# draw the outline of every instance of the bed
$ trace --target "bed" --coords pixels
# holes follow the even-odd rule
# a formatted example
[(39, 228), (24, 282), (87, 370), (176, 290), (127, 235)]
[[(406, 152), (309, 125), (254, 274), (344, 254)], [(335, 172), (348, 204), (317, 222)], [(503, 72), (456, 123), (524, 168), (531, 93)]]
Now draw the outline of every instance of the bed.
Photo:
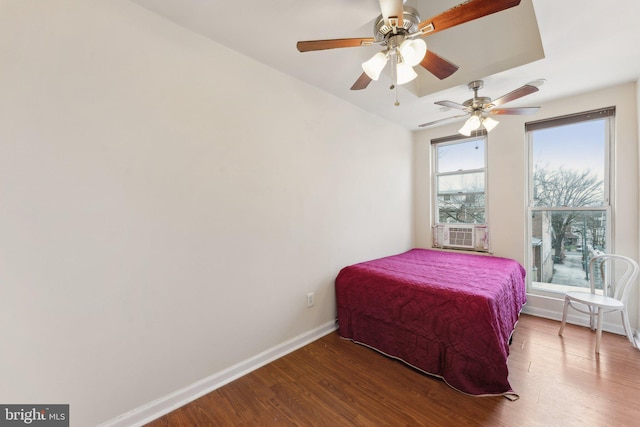
[(335, 281), (339, 331), (340, 336), (370, 347), (384, 354), (398, 359), (423, 372), (443, 379), (448, 385), (461, 392), (477, 396), (502, 395), (513, 400), (519, 398), (508, 382), (508, 368), (509, 342), (522, 308), (526, 302), (525, 283), (525, 270), (517, 261), (505, 258), (474, 254), (423, 249), (413, 249), (404, 253), (348, 266), (340, 271)]

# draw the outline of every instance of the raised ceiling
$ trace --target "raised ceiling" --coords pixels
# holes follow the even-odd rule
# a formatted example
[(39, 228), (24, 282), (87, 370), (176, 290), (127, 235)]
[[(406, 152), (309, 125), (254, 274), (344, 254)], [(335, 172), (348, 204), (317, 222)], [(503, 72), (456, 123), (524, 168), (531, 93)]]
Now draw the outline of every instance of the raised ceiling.
[[(439, 80), (423, 69), (418, 70), (419, 78), (399, 89), (400, 106), (394, 106), (396, 93), (388, 89), (392, 80), (385, 75), (361, 91), (348, 90), (361, 73), (361, 64), (380, 49), (374, 46), (301, 53), (296, 50), (296, 41), (305, 40), (372, 36), (374, 19), (380, 14), (378, 0), (324, 0), (320, 2), (305, 2), (293, 0), (247, 0), (240, 2), (213, 0), (131, 0), (145, 8), (189, 29), (267, 65), (329, 92), (351, 103), (409, 129), (418, 130), (418, 124), (456, 114), (432, 103), (447, 99), (461, 102), (472, 95), (466, 86), (469, 81), (480, 79), (486, 81), (481, 95), (496, 98), (530, 81), (542, 78), (548, 80), (539, 92), (514, 102), (508, 106), (538, 105), (545, 101), (638, 79), (640, 75), (640, 56), (635, 51), (635, 43), (640, 40), (640, 28), (635, 21), (640, 14), (640, 2), (629, 0), (606, 2), (590, 0), (522, 0), (519, 6), (425, 37), (427, 47), (461, 68), (446, 80)], [(408, 0), (407, 4), (418, 10), (423, 20), (460, 4), (463, 0)]]

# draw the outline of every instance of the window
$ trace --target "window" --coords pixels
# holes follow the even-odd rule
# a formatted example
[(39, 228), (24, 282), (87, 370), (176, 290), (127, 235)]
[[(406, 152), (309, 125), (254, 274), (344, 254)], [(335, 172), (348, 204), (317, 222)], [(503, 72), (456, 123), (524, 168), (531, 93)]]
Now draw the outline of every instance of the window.
[(529, 187), (528, 228), (530, 254), (529, 261), (529, 290), (537, 293), (562, 292), (575, 287), (589, 287), (588, 262), (594, 255), (611, 250), (609, 227), (611, 223), (610, 150), (615, 109), (612, 107), (589, 112), (526, 124), (529, 159), (528, 181)]
[(434, 155), (434, 196), (433, 205), (435, 210), (434, 215), (436, 224), (451, 223), (476, 224), (486, 224), (486, 133), (481, 135), (468, 138), (451, 137), (432, 140)]

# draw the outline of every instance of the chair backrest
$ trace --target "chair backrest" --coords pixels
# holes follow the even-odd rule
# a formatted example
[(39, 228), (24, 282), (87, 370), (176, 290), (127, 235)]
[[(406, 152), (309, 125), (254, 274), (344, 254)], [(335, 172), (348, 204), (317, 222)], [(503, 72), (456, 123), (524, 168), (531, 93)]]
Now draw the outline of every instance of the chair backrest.
[(632, 287), (636, 284), (636, 280), (640, 270), (638, 263), (630, 258), (621, 255), (607, 254), (593, 256), (589, 263), (591, 293), (595, 293), (598, 282), (602, 284), (603, 294), (621, 301), (625, 304)]

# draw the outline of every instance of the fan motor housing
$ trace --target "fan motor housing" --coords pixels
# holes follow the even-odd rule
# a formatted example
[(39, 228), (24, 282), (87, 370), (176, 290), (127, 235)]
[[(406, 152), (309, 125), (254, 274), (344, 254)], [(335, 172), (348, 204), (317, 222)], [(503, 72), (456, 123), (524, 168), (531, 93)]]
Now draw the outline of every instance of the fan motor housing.
[(485, 106), (491, 103), (491, 98), (487, 97), (475, 97), (473, 98), (468, 100), (463, 103), (464, 106), (470, 108), (474, 110), (481, 109), (485, 108)]
[[(403, 12), (403, 25), (397, 29), (400, 34), (411, 34), (416, 32), (421, 21), (418, 12), (413, 8), (405, 6)], [(393, 35), (393, 28), (390, 26), (385, 24), (384, 18), (381, 14), (376, 20), (374, 24), (374, 36), (377, 42), (383, 42), (391, 32)]]

